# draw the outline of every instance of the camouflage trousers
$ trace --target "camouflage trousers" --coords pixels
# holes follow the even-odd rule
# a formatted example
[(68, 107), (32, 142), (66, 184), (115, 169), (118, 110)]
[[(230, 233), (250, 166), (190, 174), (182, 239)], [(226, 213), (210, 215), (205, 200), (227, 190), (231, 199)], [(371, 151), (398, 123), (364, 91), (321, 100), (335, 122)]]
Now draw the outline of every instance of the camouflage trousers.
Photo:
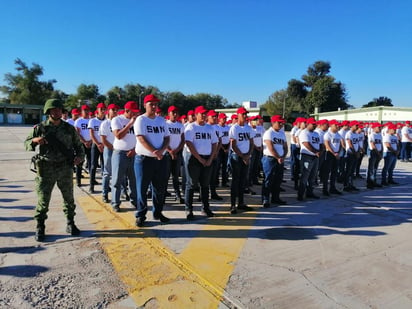
[(56, 183), (61, 192), (64, 201), (63, 206), (63, 210), (68, 221), (72, 221), (75, 215), (75, 205), (73, 191), (73, 166), (65, 162), (59, 163), (55, 163), (43, 161), (37, 162), (37, 175), (35, 181), (36, 187), (36, 191), (38, 198), (38, 202), (35, 211), (34, 218), (38, 221), (45, 221), (46, 219), (53, 188)]

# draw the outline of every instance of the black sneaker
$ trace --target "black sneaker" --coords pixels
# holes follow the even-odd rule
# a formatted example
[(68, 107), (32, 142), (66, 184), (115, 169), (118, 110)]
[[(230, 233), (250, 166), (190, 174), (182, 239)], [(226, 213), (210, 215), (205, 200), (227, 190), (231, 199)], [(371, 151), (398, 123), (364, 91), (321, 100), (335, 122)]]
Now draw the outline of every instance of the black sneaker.
[(392, 180), (389, 180), (388, 182), (389, 184), (398, 185), (399, 183)]
[(245, 204), (241, 204), (239, 205), (238, 205), (237, 209), (245, 211), (252, 211), (253, 209), (253, 208), (248, 206)]
[(377, 183), (374, 183), (373, 186), (378, 188), (382, 188), (382, 185)]
[(76, 226), (74, 223), (68, 223), (66, 228), (66, 232), (72, 235), (73, 236), (75, 236), (80, 235), (80, 231)]
[(185, 200), (183, 198), (179, 198), (179, 203), (181, 204), (185, 204)]
[(143, 227), (144, 225), (145, 219), (143, 217), (139, 217), (136, 219), (136, 223), (135, 223), (137, 227)]
[(286, 205), (287, 203), (286, 201), (279, 199), (272, 199), (271, 202), (274, 203), (281, 205)]
[(311, 194), (307, 194), (306, 197), (309, 198), (315, 199), (319, 199), (320, 197), (312, 193)]
[(116, 212), (120, 212), (120, 207), (117, 205), (113, 207), (113, 211)]
[(214, 217), (215, 215), (211, 210), (207, 208), (205, 209), (203, 208), (201, 212), (208, 217)]
[(35, 238), (36, 241), (41, 242), (45, 240), (45, 227), (44, 225), (42, 226), (38, 226), (36, 227)]
[(230, 211), (231, 214), (237, 214), (237, 210), (235, 206), (231, 206)]
[(165, 223), (169, 222), (171, 220), (162, 214), (159, 215), (155, 215), (153, 216), (155, 220), (160, 220), (160, 222)]
[(103, 202), (105, 203), (109, 203), (110, 202), (107, 195), (104, 195), (102, 199)]
[(359, 191), (359, 189), (353, 186), (350, 186), (351, 190), (354, 191)]
[(303, 201), (304, 200), (303, 195), (298, 195), (297, 198), (298, 201)]
[(330, 189), (329, 193), (333, 194), (342, 195), (342, 192), (341, 192), (336, 189)]
[(191, 221), (195, 219), (195, 218), (192, 211), (188, 211), (190, 212), (187, 212), (186, 216), (187, 220)]
[(348, 187), (344, 187), (343, 190), (343, 191), (348, 192), (352, 192), (352, 188), (347, 186)]
[(327, 191), (325, 190), (321, 193), (325, 196), (330, 196), (330, 193)]
[(271, 206), (269, 202), (264, 202), (263, 204), (263, 208), (269, 208)]
[(375, 186), (373, 184), (369, 183), (366, 185), (367, 190), (368, 189), (372, 189), (373, 190)]
[(388, 182), (384, 181), (382, 181), (381, 184), (383, 186), (387, 186), (390, 184)]

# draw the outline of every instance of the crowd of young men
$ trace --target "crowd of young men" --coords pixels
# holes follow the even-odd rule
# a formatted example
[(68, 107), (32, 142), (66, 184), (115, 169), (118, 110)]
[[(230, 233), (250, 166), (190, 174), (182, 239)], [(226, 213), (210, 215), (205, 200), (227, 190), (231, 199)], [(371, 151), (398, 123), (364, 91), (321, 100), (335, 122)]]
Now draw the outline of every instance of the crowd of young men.
[[(147, 198), (151, 196), (153, 204), (153, 218), (165, 223), (170, 220), (162, 214), (166, 196), (168, 180), (171, 174), (175, 200), (185, 205), (186, 220), (194, 220), (193, 206), (195, 193), (199, 192), (198, 200), (201, 204), (201, 213), (209, 217), (214, 216), (208, 200), (222, 200), (215, 189), (219, 186), (228, 187), (231, 173), (230, 194), (230, 213), (235, 214), (239, 211), (248, 211), (253, 209), (245, 204), (244, 192), (255, 194), (251, 189), (253, 185), (261, 185), (262, 205), (265, 209), (273, 204), (282, 205), (287, 204), (280, 196), (285, 167), (285, 161), (289, 148), (284, 128), (285, 121), (280, 115), (271, 116), (271, 125), (266, 131), (263, 127), (263, 120), (261, 116), (248, 117), (248, 111), (241, 106), (228, 122), (225, 114), (199, 106), (185, 115), (179, 115), (179, 109), (173, 105), (168, 108), (167, 116), (163, 117), (159, 108), (159, 100), (154, 94), (144, 97), (144, 114), (133, 101), (127, 102), (121, 112), (119, 106), (111, 104), (107, 107), (102, 103), (97, 104), (96, 117), (89, 118), (90, 110), (86, 105), (72, 111), (73, 122), (66, 120), (76, 127), (87, 156), (87, 167), (90, 175), (89, 192), (95, 194), (96, 172), (99, 161), (102, 172), (102, 197), (105, 204), (110, 202), (114, 211), (120, 211), (122, 193), (136, 209), (136, 226), (144, 226), (148, 209)], [(342, 194), (336, 187), (337, 182), (343, 183), (343, 190), (347, 192), (358, 191), (354, 184), (355, 177), (361, 178), (360, 165), (365, 153), (369, 158), (366, 182), (369, 189), (394, 184), (393, 171), (401, 149), (401, 161), (411, 160), (412, 129), (409, 122), (398, 124), (361, 123), (357, 121), (316, 120), (312, 118), (307, 119), (298, 117), (292, 127), (290, 142), (290, 157), (292, 181), (299, 201), (309, 198), (319, 199), (314, 190), (320, 179), (323, 195)], [(81, 186), (83, 163), (76, 167), (76, 185)], [(377, 175), (378, 165), (383, 158), (384, 164), (379, 183)], [(262, 170), (264, 179), (260, 184), (258, 179)]]

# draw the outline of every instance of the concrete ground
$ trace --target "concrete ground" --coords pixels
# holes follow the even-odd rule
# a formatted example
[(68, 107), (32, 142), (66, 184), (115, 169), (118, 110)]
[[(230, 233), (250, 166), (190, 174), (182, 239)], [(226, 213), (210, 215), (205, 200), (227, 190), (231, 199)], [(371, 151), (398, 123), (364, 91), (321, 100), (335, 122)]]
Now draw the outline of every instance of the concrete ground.
[[(32, 154), (23, 151), (23, 141), (31, 128), (2, 126), (0, 130), (0, 251), (0, 308), (136, 308), (377, 308), (412, 308), (412, 245), (410, 241), (412, 209), (412, 163), (397, 163), (395, 178), (401, 185), (366, 191), (364, 180), (355, 180), (361, 192), (298, 202), (287, 170), (282, 197), (288, 201), (287, 205), (265, 209), (261, 208), (259, 195), (247, 195), (248, 205), (255, 207), (254, 211), (232, 215), (228, 213), (229, 190), (221, 188), (218, 193), (224, 197), (224, 202), (212, 201), (212, 207), (217, 214), (215, 218), (207, 219), (199, 213), (199, 203), (195, 205), (197, 221), (186, 222), (183, 207), (168, 197), (164, 213), (172, 219), (171, 224), (161, 224), (150, 217), (146, 228), (135, 228), (133, 210), (125, 200), (122, 204), (122, 213), (113, 213), (107, 204), (102, 203), (100, 194), (87, 195), (87, 186), (74, 189), (78, 207), (76, 221), (82, 232), (81, 237), (72, 237), (66, 234), (60, 194), (55, 190), (47, 223), (47, 242), (37, 243), (34, 239), (34, 222), (32, 218), (36, 197), (34, 191), (34, 174), (29, 171), (29, 159)], [(368, 161), (364, 158), (363, 169)]]

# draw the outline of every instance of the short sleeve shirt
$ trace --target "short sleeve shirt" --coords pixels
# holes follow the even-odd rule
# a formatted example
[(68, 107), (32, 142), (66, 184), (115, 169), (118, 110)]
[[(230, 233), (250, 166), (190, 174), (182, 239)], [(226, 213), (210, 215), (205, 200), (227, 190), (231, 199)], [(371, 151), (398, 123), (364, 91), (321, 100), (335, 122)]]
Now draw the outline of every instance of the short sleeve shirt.
[(252, 128), (248, 125), (241, 126), (238, 124), (234, 124), (236, 125), (231, 126), (229, 133), (229, 138), (232, 139), (236, 140), (236, 144), (239, 150), (242, 154), (246, 154), (249, 152), (250, 146), (250, 139), (254, 137), (254, 135), (252, 131)]
[(109, 119), (105, 119), (100, 126), (99, 131), (99, 135), (102, 136), (106, 136), (107, 141), (113, 145), (114, 141), (115, 138), (111, 128), (111, 120)]
[(383, 149), (384, 153), (390, 152), (389, 151), (387, 147), (386, 147), (385, 143), (389, 143), (390, 144), (392, 149), (396, 151), (398, 147), (398, 139), (396, 135), (386, 134), (383, 138)]
[(263, 127), (261, 126), (257, 126), (252, 130), (254, 131), (254, 135), (253, 140), (255, 146), (258, 147), (262, 147), (263, 136), (264, 132), (265, 132)]
[[(147, 141), (156, 149), (160, 149), (164, 143), (164, 139), (169, 136), (169, 132), (168, 127), (164, 118), (159, 116), (154, 117), (156, 118), (151, 118), (145, 115), (140, 115), (136, 120), (133, 126), (134, 130), (136, 136), (144, 136)], [(153, 153), (143, 146), (143, 144), (137, 138), (135, 148), (136, 154), (151, 157), (156, 157)]]
[(308, 142), (315, 150), (319, 151), (320, 147), (320, 138), (317, 132), (313, 131), (312, 132), (307, 129), (303, 129), (300, 133), (298, 137), (299, 138), (300, 146), (300, 153), (302, 154), (306, 154), (310, 155), (315, 156), (316, 154), (312, 152), (307, 148), (305, 147), (304, 142)]
[(94, 133), (94, 136), (99, 143), (101, 142), (100, 135), (98, 134), (100, 126), (102, 122), (102, 120), (101, 120), (96, 117), (91, 119), (90, 119), (88, 123), (88, 128), (89, 130), (92, 129)]
[(368, 139), (368, 146), (370, 150), (372, 150), (371, 143), (373, 142), (378, 152), (382, 151), (382, 137), (381, 133), (372, 132), (369, 136)]
[[(121, 139), (115, 138), (113, 145), (114, 150), (128, 151), (134, 148), (135, 148), (136, 142), (136, 137), (134, 133), (134, 128), (132, 125), (129, 129), (129, 130), (125, 136)], [(123, 129), (129, 123), (130, 119), (127, 118), (123, 115), (119, 115), (121, 116), (114, 117), (111, 122), (111, 125), (112, 131), (119, 130)]]
[(350, 129), (346, 134), (345, 138), (345, 142), (346, 148), (345, 148), (347, 153), (352, 153), (352, 151), (349, 146), (348, 140), (350, 140), (352, 143), (354, 151), (358, 151), (359, 149), (359, 136), (356, 132), (352, 132)]
[(329, 131), (324, 134), (324, 141), (328, 141), (330, 145), (330, 146), (335, 153), (339, 152), (342, 138), (338, 132), (334, 133), (331, 131)]
[(85, 141), (89, 141), (91, 140), (90, 133), (88, 129), (88, 125), (89, 119), (85, 119), (81, 117), (75, 121), (75, 127), (80, 129), (80, 134)]
[(210, 125), (200, 125), (196, 123), (192, 123), (191, 125), (187, 126), (184, 133), (185, 135), (185, 141), (191, 142), (196, 150), (200, 155), (212, 155), (212, 145), (218, 142), (218, 139), (214, 130)]
[(225, 145), (229, 144), (230, 141), (229, 136), (229, 126), (225, 125), (226, 126), (220, 126), (219, 124), (219, 128), (221, 133), (221, 141), (223, 145)]
[(266, 142), (264, 142), (268, 140), (271, 141), (274, 149), (280, 157), (284, 156), (284, 146), (286, 142), (286, 136), (284, 132), (280, 130), (278, 131), (274, 130), (272, 127), (270, 128), (264, 132), (263, 137), (263, 154), (267, 156), (272, 156), (272, 155), (267, 147)]
[(182, 140), (182, 135), (184, 132), (184, 127), (182, 123), (178, 121), (173, 122), (169, 120), (166, 123), (168, 128), (170, 139), (169, 145), (170, 149), (175, 150), (180, 144)]

